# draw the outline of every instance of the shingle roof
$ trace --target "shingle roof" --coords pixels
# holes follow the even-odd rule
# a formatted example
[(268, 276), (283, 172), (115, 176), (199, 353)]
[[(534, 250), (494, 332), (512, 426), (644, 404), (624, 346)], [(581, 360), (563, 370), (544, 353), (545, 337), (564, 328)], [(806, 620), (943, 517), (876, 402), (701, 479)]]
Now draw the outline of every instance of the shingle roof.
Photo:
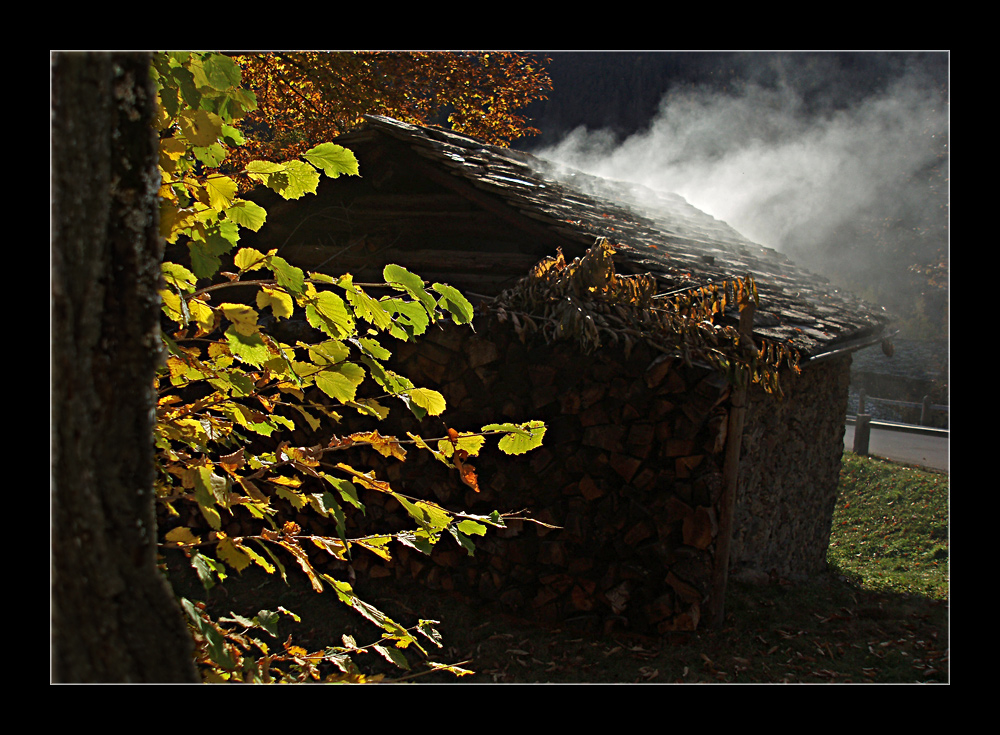
[(351, 141), (382, 134), (400, 142), (434, 166), (449, 173), (562, 239), (586, 249), (603, 236), (616, 250), (616, 268), (623, 273), (652, 273), (664, 293), (752, 273), (762, 300), (755, 319), (754, 335), (785, 343), (814, 359), (834, 352), (866, 346), (881, 339), (890, 320), (886, 312), (830, 285), (829, 281), (798, 266), (778, 251), (753, 242), (727, 224), (693, 207), (679, 196), (624, 182), (608, 180), (567, 169), (524, 152), (494, 146), (441, 128), (417, 126), (380, 116), (368, 116), (365, 128), (337, 139), (349, 148)]

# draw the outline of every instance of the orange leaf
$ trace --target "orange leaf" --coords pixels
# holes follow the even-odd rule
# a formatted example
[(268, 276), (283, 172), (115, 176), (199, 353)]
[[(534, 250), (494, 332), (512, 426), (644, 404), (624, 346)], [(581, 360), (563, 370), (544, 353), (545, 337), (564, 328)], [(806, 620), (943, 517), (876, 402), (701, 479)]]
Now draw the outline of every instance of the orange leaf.
[(463, 461), (468, 457), (468, 453), (464, 450), (457, 450), (453, 456), (453, 460), (459, 472), (461, 481), (476, 492), (480, 492), (478, 485), (478, 481), (474, 466)]

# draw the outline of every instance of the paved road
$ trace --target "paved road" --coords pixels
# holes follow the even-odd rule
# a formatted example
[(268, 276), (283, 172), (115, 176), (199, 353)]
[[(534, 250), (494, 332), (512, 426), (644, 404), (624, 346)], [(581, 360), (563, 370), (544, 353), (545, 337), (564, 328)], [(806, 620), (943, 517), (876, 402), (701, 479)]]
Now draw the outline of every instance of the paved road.
[[(949, 440), (947, 436), (920, 434), (872, 426), (870, 430), (869, 454), (883, 457), (893, 460), (946, 471), (949, 469)], [(854, 432), (854, 425), (847, 424), (845, 434), (845, 449), (853, 452)]]

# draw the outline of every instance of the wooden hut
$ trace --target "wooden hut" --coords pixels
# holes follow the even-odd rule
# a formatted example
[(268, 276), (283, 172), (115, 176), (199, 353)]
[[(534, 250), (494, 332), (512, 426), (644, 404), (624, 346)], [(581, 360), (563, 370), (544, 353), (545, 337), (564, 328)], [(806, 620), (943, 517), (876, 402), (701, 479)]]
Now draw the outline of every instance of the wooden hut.
[[(406, 462), (381, 467), (401, 490), (472, 511), (525, 510), (548, 526), (517, 522), (478, 539), (473, 558), (457, 546), (441, 543), (430, 558), (401, 549), (385, 568), (375, 558), (355, 561), (373, 574), (412, 575), (435, 587), (474, 594), (522, 614), (548, 620), (575, 620), (599, 627), (620, 624), (639, 631), (689, 630), (721, 617), (726, 579), (733, 575), (795, 579), (824, 570), (841, 459), (852, 351), (884, 339), (889, 320), (882, 309), (865, 304), (672, 195), (568, 171), (522, 152), (496, 147), (444, 130), (370, 116), (366, 126), (339, 139), (360, 161), (361, 176), (323, 182), (318, 195), (294, 201), (268, 200), (269, 224), (251, 244), (261, 249), (278, 247), (282, 256), (303, 268), (355, 275), (355, 282), (378, 280), (385, 263), (398, 263), (428, 280), (448, 283), (462, 290), (478, 307), (473, 327), (433, 327), (419, 342), (396, 347), (401, 369), (414, 383), (440, 390), (448, 402), (447, 425), (466, 431), (493, 421), (542, 420), (548, 426), (543, 447), (517, 458), (485, 451), (476, 461), (481, 493), (473, 493), (440, 463), (412, 452)], [(743, 339), (788, 359), (770, 361), (783, 396), (754, 384), (739, 389), (718, 363), (685, 342), (652, 340), (625, 305), (565, 292), (563, 304), (541, 306), (533, 287), (571, 273), (587, 256), (631, 284), (643, 307), (696, 289), (755, 283), (759, 302), (743, 316)], [(712, 321), (736, 335), (742, 313), (730, 302)], [(432, 423), (420, 429), (431, 436), (445, 427)]]

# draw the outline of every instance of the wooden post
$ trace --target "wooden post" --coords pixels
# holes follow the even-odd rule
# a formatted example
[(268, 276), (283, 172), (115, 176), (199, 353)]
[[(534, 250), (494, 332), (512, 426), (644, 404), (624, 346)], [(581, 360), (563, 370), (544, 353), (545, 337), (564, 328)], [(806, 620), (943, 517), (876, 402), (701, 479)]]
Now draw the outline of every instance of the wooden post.
[(870, 429), (871, 414), (858, 414), (855, 423), (855, 430), (853, 448), (854, 454), (864, 455), (868, 455), (869, 451)]
[[(725, 601), (733, 531), (733, 523), (738, 485), (739, 464), (748, 393), (751, 377), (747, 373), (743, 384), (733, 391), (727, 429), (728, 438), (723, 468), (723, 492), (720, 501), (720, 514), (711, 594), (709, 600), (708, 620), (710, 626), (717, 628), (722, 626), (725, 618)], [(740, 313), (739, 331), (742, 339), (747, 339), (753, 347), (752, 331), (755, 308), (752, 300)]]
[(920, 421), (920, 425), (925, 426), (930, 425), (931, 421), (930, 411), (931, 413), (931, 400), (929, 395), (923, 398), (921, 409)]

